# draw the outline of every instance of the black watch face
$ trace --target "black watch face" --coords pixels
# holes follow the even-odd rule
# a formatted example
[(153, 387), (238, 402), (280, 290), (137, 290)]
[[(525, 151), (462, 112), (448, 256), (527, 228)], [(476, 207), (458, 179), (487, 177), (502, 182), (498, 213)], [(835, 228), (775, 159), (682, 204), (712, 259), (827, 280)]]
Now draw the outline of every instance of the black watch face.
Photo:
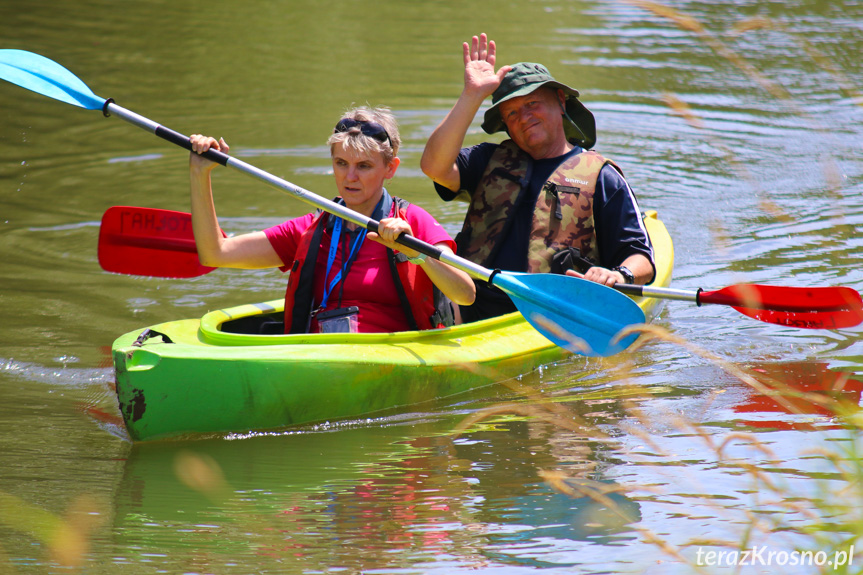
[(630, 284), (634, 283), (634, 277), (630, 270), (624, 267), (615, 268), (624, 276), (625, 282)]

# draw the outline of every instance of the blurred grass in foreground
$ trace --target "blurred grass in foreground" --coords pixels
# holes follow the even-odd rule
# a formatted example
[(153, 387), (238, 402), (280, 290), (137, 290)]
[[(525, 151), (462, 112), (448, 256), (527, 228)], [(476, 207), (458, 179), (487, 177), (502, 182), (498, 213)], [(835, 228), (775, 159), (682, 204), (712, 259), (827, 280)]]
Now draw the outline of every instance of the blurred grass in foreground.
[[(552, 469), (536, 468), (536, 476), (557, 492), (576, 498), (589, 498), (605, 510), (604, 517), (616, 516), (644, 542), (658, 547), (672, 563), (686, 564), (695, 572), (715, 572), (696, 560), (697, 549), (730, 554), (764, 545), (778, 534), (794, 537), (794, 549), (807, 561), (815, 557), (835, 561), (837, 565), (809, 563), (824, 573), (860, 573), (863, 546), (863, 461), (859, 439), (863, 434), (863, 411), (858, 407), (863, 383), (850, 378), (849, 374), (823, 370), (823, 364), (798, 363), (799, 373), (785, 373), (767, 368), (746, 369), (655, 326), (642, 324), (626, 331), (642, 333), (633, 348), (607, 362), (608, 379), (614, 381), (617, 421), (607, 422), (639, 440), (651, 453), (626, 453), (628, 463), (670, 470), (666, 485), (623, 485), (596, 480), (594, 467), (564, 464)], [(678, 346), (720, 368), (753, 390), (749, 401), (734, 410), (744, 416), (749, 412), (781, 414), (777, 421), (751, 422), (760, 432), (721, 429), (669, 410), (658, 420), (655, 412), (648, 416), (641, 405), (656, 394), (650, 389), (629, 383), (636, 379), (633, 352), (650, 342), (663, 342)], [(578, 433), (577, 442), (586, 445), (604, 445), (612, 451), (621, 448), (617, 440), (580, 413), (583, 402), (570, 402), (564, 397), (519, 385), (511, 388), (528, 399), (487, 407), (462, 420), (455, 434), (471, 433), (480, 423), (502, 429), (515, 418), (540, 422)], [(644, 526), (628, 507), (610, 496), (621, 495), (624, 501), (653, 501), (686, 493), (688, 507), (677, 511), (678, 518), (696, 519), (709, 508), (715, 517), (736, 528), (737, 538), (707, 539), (699, 536), (677, 543)], [(833, 448), (808, 448), (809, 439), (801, 437), (799, 458), (820, 460), (819, 471), (811, 474), (809, 493), (802, 493), (785, 482), (789, 456), (779, 457), (759, 436), (766, 430), (783, 428), (816, 435), (829, 428), (831, 439), (815, 438), (810, 443)], [(741, 497), (716, 497), (693, 473), (692, 464), (675, 462), (682, 437), (693, 447), (684, 451), (708, 455), (701, 465), (721, 468), (724, 475), (733, 476), (749, 485)], [(677, 437), (677, 451), (671, 453), (659, 443), (669, 436)], [(840, 564), (843, 556), (849, 563), (854, 546), (860, 551), (855, 564)], [(846, 430), (847, 441), (836, 441), (836, 430)], [(658, 424), (665, 429), (660, 437), (651, 433)], [(714, 568), (727, 569), (729, 565), (713, 563)], [(726, 390), (713, 390), (714, 398)]]

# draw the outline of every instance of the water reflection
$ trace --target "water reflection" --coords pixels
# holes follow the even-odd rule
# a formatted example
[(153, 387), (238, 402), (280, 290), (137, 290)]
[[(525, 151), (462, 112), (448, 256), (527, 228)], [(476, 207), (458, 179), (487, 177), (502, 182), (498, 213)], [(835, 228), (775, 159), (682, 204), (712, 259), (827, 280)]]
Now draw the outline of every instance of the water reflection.
[[(831, 370), (825, 362), (773, 362), (757, 365), (750, 368), (767, 385), (766, 393), (752, 392), (747, 399), (734, 406), (734, 412), (740, 414), (751, 414), (752, 418), (742, 421), (744, 426), (772, 429), (799, 429), (803, 430), (826, 429), (844, 429), (844, 425), (837, 420), (837, 413), (854, 409), (860, 404), (863, 382), (846, 372)], [(770, 392), (778, 394), (773, 396)]]
[[(628, 531), (627, 524), (639, 520), (638, 505), (622, 494), (612, 494), (613, 510), (587, 497), (576, 498), (554, 491), (536, 475), (539, 467), (591, 468), (589, 448), (569, 446), (571, 438), (554, 435), (554, 430), (516, 421), (505, 424), (508, 432), (479, 431), (454, 442), (444, 436), (417, 435), (400, 426), (370, 427), (324, 433), (304, 433), (230, 441), (221, 440), (133, 445), (117, 490), (114, 531), (117, 545), (135, 544), (136, 552), (124, 554), (124, 562), (151, 562), (154, 554), (164, 554), (176, 568), (189, 568), (203, 552), (210, 567), (228, 565), (237, 554), (254, 556), (264, 564), (313, 562), (352, 569), (407, 567), (419, 560), (434, 565), (440, 553), (452, 554), (454, 563), (465, 567), (509, 558), (532, 565), (560, 564), (554, 556), (556, 545), (575, 541), (612, 542)], [(243, 544), (219, 545), (237, 537)]]

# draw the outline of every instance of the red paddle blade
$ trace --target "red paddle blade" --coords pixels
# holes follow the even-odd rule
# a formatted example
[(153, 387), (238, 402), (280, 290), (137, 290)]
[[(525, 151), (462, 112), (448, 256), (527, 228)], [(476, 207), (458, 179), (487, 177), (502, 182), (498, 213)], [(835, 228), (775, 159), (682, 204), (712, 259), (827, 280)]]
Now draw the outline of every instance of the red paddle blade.
[(863, 322), (863, 301), (858, 291), (845, 287), (795, 287), (769, 286), (753, 284), (742, 284), (727, 287), (717, 291), (699, 293), (699, 303), (728, 305), (745, 315), (764, 322), (800, 328), (821, 329), (836, 329), (856, 326)]
[(736, 310), (745, 315), (764, 322), (798, 328), (821, 329), (837, 329), (853, 327), (859, 325), (863, 320), (859, 311), (846, 310), (827, 312), (823, 311), (815, 312), (788, 312), (745, 308), (733, 306)]
[(201, 265), (199, 261), (192, 230), (191, 215), (183, 212), (139, 207), (115, 206), (108, 209), (102, 218), (98, 247), (98, 257), (101, 267), (106, 271), (123, 274), (170, 278), (187, 278), (203, 275), (215, 269)]

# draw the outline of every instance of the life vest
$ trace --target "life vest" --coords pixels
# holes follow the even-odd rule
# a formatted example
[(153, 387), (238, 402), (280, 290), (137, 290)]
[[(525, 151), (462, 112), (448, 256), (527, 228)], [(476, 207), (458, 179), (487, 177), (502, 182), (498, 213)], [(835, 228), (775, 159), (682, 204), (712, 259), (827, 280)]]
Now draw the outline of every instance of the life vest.
[[(301, 237), (288, 281), (285, 299), (285, 333), (308, 333), (310, 325), (312, 308), (315, 264), (329, 213), (321, 212), (304, 232)], [(390, 268), (403, 311), (412, 330), (442, 327), (445, 322), (436, 309), (436, 300), (440, 297), (436, 287), (421, 267), (407, 262), (407, 257), (400, 253), (396, 254), (393, 250), (387, 249)], [(390, 216), (406, 219), (406, 213), (409, 203), (402, 199), (393, 196), (393, 205)]]
[[(551, 174), (538, 195), (534, 208), (528, 247), (528, 273), (549, 273), (553, 255), (565, 247), (579, 248), (580, 254), (599, 262), (593, 215), (593, 200), (599, 172), (606, 163), (623, 173), (618, 166), (594, 151), (584, 151), (565, 160)], [(487, 267), (493, 261), (521, 203), (527, 195), (534, 161), (511, 140), (506, 140), (493, 152), (478, 186), (472, 197), (462, 230), (457, 237), (458, 255)]]

